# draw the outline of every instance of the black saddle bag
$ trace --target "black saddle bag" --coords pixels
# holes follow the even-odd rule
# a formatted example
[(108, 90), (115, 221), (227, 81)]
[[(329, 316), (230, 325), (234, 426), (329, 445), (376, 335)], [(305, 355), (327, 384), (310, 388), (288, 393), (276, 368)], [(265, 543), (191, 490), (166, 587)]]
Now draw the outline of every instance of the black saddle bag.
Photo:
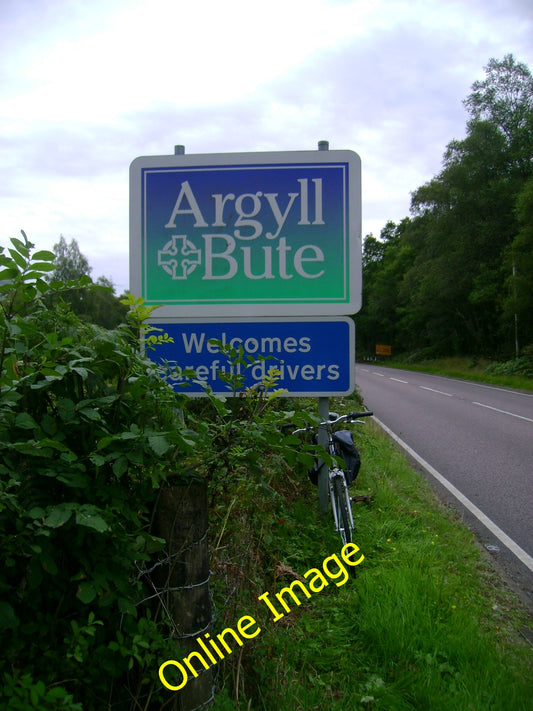
[[(354, 444), (352, 432), (348, 430), (341, 430), (333, 433), (333, 439), (336, 445), (339, 454), (344, 459), (346, 466), (346, 476), (347, 484), (350, 485), (354, 482), (358, 474), (361, 464), (360, 456), (358, 451)], [(308, 471), (309, 477), (313, 484), (317, 486), (318, 480), (318, 473), (321, 463), (315, 459), (313, 468)], [(315, 435), (312, 442), (316, 443), (317, 440)]]
[(354, 482), (360, 469), (361, 463), (360, 455), (354, 443), (352, 432), (348, 430), (341, 430), (333, 433), (333, 439), (337, 447), (339, 452), (346, 464), (346, 476), (347, 484), (350, 485)]

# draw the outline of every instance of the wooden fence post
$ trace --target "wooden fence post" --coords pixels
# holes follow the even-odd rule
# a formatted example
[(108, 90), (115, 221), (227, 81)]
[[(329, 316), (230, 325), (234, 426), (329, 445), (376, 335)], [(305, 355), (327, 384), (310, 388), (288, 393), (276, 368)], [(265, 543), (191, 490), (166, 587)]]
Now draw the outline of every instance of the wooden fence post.
[[(209, 590), (208, 510), (207, 485), (205, 481), (196, 480), (181, 486), (173, 486), (161, 490), (154, 517), (156, 534), (166, 540), (169, 558), (164, 583), (161, 593), (176, 630), (176, 640), (179, 645), (180, 655), (174, 658), (178, 661), (193, 651), (201, 651), (195, 639), (211, 631), (212, 619), (211, 600)], [(175, 698), (174, 711), (191, 711), (209, 706), (213, 700), (213, 668), (206, 669), (199, 663), (195, 668), (198, 672), (196, 679), (190, 672), (188, 682), (182, 690), (175, 693)]]

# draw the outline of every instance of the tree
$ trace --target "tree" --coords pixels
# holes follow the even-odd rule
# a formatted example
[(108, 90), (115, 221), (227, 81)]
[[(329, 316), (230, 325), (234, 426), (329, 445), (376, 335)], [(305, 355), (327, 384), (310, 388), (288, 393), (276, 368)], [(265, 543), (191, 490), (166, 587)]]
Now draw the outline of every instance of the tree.
[(533, 168), (533, 80), (527, 67), (508, 55), (501, 61), (491, 59), (486, 69), (486, 80), (473, 83), (473, 91), (464, 103), (470, 112), (466, 139), (450, 142), (444, 156), (444, 167), (440, 174), (413, 193), (412, 210), (416, 219), (424, 222), (425, 238), (407, 277), (412, 286), (409, 308), (418, 308), (424, 317), (428, 331), (450, 333), (451, 339), (442, 343), (449, 352), (477, 353), (491, 356), (513, 350), (511, 335), (505, 325), (508, 320), (502, 307), (506, 275), (505, 256), (518, 230), (515, 208), (516, 200)]
[(373, 264), (379, 265), (383, 258), (384, 254), (384, 244), (370, 234), (365, 237), (363, 244), (362, 265), (364, 270), (371, 269)]
[(408, 228), (409, 220), (405, 219), (399, 224), (389, 221), (381, 231), (379, 241), (371, 234), (365, 238), (363, 250), (363, 309), (356, 319), (358, 352), (370, 355), (374, 352), (376, 343), (395, 344), (397, 347), (403, 348), (403, 339), (397, 328), (399, 318), (398, 313), (401, 307), (400, 289), (405, 271), (410, 249), (403, 239), (403, 235)]
[(412, 209), (418, 218), (424, 218), (425, 237), (412, 268), (412, 272), (420, 271), (423, 290), (411, 289), (411, 302), (421, 308), (434, 344), (441, 342), (440, 350), (460, 352), (493, 352), (498, 344), (494, 324), (499, 312), (499, 285), (502, 279), (501, 272), (502, 252), (511, 240), (516, 228), (513, 212), (514, 202), (504, 138), (493, 124), (481, 121), (470, 125), (467, 137), (461, 141), (452, 141), (445, 154), (444, 167), (438, 176), (413, 194)]
[(92, 269), (89, 265), (87, 258), (81, 253), (76, 239), (72, 239), (69, 245), (61, 234), (59, 242), (54, 245), (53, 250), (55, 255), (54, 260), (54, 264), (55, 268), (50, 276), (50, 281), (60, 281), (64, 282), (80, 280), (84, 276), (90, 277)]
[(516, 351), (520, 352), (523, 346), (533, 345), (533, 283), (531, 277), (533, 273), (533, 176), (526, 184), (518, 197), (516, 205), (516, 214), (518, 222), (518, 231), (516, 236), (506, 253), (504, 265), (506, 274), (505, 287), (505, 294), (503, 308), (505, 324), (510, 332), (510, 325), (516, 323), (516, 334), (517, 346)]
[(50, 282), (61, 282), (70, 285), (70, 289), (62, 291), (61, 299), (68, 303), (74, 312), (83, 319), (107, 328), (115, 328), (125, 317), (127, 309), (115, 295), (113, 283), (105, 277), (101, 276), (94, 282), (97, 288), (89, 290), (85, 288), (88, 284), (93, 283), (90, 276), (92, 269), (89, 264), (87, 257), (81, 253), (77, 241), (73, 238), (69, 244), (61, 234), (59, 242), (54, 245), (54, 269), (48, 277)]
[(107, 277), (99, 276), (95, 283), (96, 288), (86, 292), (84, 300), (84, 308), (80, 310), (80, 316), (88, 320), (105, 328), (111, 329), (116, 327), (125, 320), (128, 309), (121, 300), (121, 298), (116, 296), (113, 283)]
[(491, 59), (485, 68), (486, 74), (485, 80), (475, 82), (472, 87), (472, 92), (464, 103), (471, 116), (471, 123), (486, 121), (496, 128), (505, 139), (507, 160), (510, 171), (522, 179), (527, 179), (533, 168), (533, 77), (528, 67), (524, 63), (516, 62), (512, 54), (508, 54), (501, 60)]
[(508, 55), (502, 60), (491, 59), (485, 69), (486, 79), (474, 82), (471, 93), (464, 101), (468, 114), (466, 138), (450, 141), (444, 153), (442, 172), (412, 193), (411, 218), (396, 225), (387, 222), (378, 240), (371, 235), (366, 238), (363, 251), (363, 310), (357, 318), (359, 348), (370, 350), (377, 339), (390, 338), (395, 351), (415, 350), (428, 355), (464, 354), (507, 357), (515, 353), (514, 316), (519, 320), (521, 337), (527, 344), (531, 339), (533, 289), (530, 278), (533, 255), (531, 203), (531, 181), (533, 174), (533, 78), (527, 66)]
[(464, 104), (470, 113), (473, 121), (485, 120), (497, 127), (505, 136), (510, 146), (520, 137), (525, 137), (531, 131), (531, 114), (533, 110), (533, 78), (529, 69), (525, 64), (516, 62), (512, 54), (508, 54), (501, 60), (491, 59), (485, 68), (486, 78), (482, 81), (476, 81), (472, 86), (472, 93), (465, 99)]

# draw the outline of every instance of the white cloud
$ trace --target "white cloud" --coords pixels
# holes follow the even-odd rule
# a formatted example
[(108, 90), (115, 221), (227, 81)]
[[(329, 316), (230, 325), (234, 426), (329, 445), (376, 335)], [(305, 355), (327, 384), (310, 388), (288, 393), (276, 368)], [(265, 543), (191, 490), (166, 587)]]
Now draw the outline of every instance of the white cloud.
[(318, 139), (329, 139), (331, 148), (349, 148), (360, 153), (363, 163), (363, 231), (377, 234), (388, 219), (399, 220), (408, 215), (411, 192), (438, 172), (446, 143), (463, 135), (467, 116), (461, 103), (491, 57), (500, 58), (510, 52), (533, 67), (533, 16), (530, 2), (519, 0), (455, 0), (444, 3), (433, 0), (273, 0), (266, 5), (243, 0), (188, 2), (182, 0), (3, 0), (0, 42), (0, 196), (5, 240), (23, 227), (40, 248), (50, 247), (62, 235), (76, 238), (97, 274), (111, 276), (120, 289), (128, 285), (128, 167), (136, 156), (172, 153), (175, 143), (185, 144), (187, 153), (271, 150), (316, 149)]
[[(271, 0), (267, 6), (259, 6), (246, 0), (194, 3), (171, 0), (153, 0), (146, 2), (89, 5), (85, 3), (66, 4), (67, 11), (64, 29), (49, 12), (44, 19), (49, 28), (49, 42), (43, 46), (42, 39), (26, 46), (26, 50), (11, 69), (21, 73), (24, 89), (5, 101), (3, 114), (22, 119), (37, 105), (41, 119), (58, 119), (76, 121), (106, 122), (124, 112), (161, 99), (198, 106), (227, 103), (250, 95), (266, 81), (286, 73), (313, 53), (336, 43), (347, 32), (353, 33), (368, 12), (361, 3), (345, 6), (329, 7), (326, 24), (319, 20), (326, 7), (321, 0)], [(85, 29), (79, 20), (97, 15), (101, 19)], [(350, 17), (349, 25), (344, 18), (348, 13)], [(54, 3), (47, 3), (49, 11)]]

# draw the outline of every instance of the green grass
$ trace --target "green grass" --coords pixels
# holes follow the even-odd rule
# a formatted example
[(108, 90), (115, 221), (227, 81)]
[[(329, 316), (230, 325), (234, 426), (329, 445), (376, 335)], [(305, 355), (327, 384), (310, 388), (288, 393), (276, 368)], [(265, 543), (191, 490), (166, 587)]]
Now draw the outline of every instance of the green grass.
[(446, 357), (412, 363), (399, 360), (390, 361), (383, 359), (379, 361), (379, 365), (457, 378), (470, 380), (505, 387), (516, 388), (526, 390), (533, 390), (533, 378), (525, 375), (512, 373), (512, 361), (507, 369), (505, 364), (495, 364), (485, 360), (465, 357)]
[(337, 589), (332, 583), (275, 624), (257, 597), (267, 590), (272, 594), (312, 567), (320, 567), (325, 556), (340, 552), (341, 544), (329, 521), (318, 518), (316, 490), (306, 479), (305, 472), (272, 473), (262, 487), (242, 484), (228, 519), (224, 505), (213, 513), (213, 539), (219, 542), (214, 554), (213, 592), (218, 614), (217, 625), (234, 625), (243, 614), (253, 615), (261, 627), (261, 635), (246, 642), (218, 668), (216, 709), (300, 710), (325, 709), (420, 710), (531, 711), (533, 694), (532, 651), (518, 632), (531, 621), (517, 597), (506, 587), (468, 529), (458, 519), (455, 513), (438, 502), (426, 481), (409, 466), (405, 458), (370, 422), (357, 431), (363, 462), (357, 489), (373, 493), (373, 504), (355, 506), (357, 529), (355, 539), (365, 556), (356, 577)]

